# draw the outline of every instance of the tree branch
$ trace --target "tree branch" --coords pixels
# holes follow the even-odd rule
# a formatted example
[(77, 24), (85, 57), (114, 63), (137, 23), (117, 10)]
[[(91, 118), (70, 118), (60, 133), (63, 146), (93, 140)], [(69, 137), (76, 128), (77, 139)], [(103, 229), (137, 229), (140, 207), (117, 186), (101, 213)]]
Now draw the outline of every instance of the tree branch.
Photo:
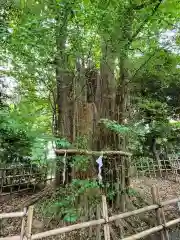
[(148, 16), (143, 22), (132, 36), (128, 43), (128, 45), (130, 45), (141, 31), (143, 28), (148, 22), (151, 17), (156, 13), (160, 6), (163, 1), (164, 0), (158, 0), (158, 2), (154, 8), (151, 15)]
[(170, 26), (173, 27), (178, 30), (180, 30), (180, 27), (175, 24), (169, 22), (168, 20), (164, 19), (162, 20), (167, 23), (169, 27)]
[(145, 52), (144, 52), (139, 48), (134, 48), (136, 49), (132, 48), (129, 48), (130, 51), (136, 51), (136, 50), (142, 53), (143, 54), (145, 54)]
[(137, 75), (143, 67), (147, 65), (147, 64), (155, 54), (156, 53), (156, 49), (153, 53), (154, 54), (151, 54), (147, 60), (137, 69), (132, 77), (133, 79), (136, 75), (137, 77)]
[(151, 0), (151, 1), (143, 3), (138, 5), (139, 4), (132, 4), (132, 8), (135, 10), (140, 10), (146, 7), (155, 3), (156, 3), (157, 0)]

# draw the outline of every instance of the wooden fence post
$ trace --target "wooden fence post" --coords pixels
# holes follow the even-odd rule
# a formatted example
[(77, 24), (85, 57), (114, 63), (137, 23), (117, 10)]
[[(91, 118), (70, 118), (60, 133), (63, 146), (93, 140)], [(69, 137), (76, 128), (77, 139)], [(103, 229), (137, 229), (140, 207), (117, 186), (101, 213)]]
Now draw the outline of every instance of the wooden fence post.
[(24, 216), (22, 217), (21, 230), (20, 236), (20, 240), (23, 240), (25, 232), (25, 217), (27, 216), (25, 216), (27, 212), (27, 208), (24, 208)]
[[(156, 186), (152, 186), (151, 190), (153, 203), (159, 205), (159, 200), (157, 194), (157, 188)], [(161, 209), (159, 208), (155, 210), (156, 213), (157, 225), (162, 225), (161, 216)], [(160, 231), (160, 238), (161, 240), (165, 240), (164, 233), (163, 231)]]
[[(125, 161), (125, 157), (122, 156), (121, 159), (121, 174), (120, 172), (121, 176), (120, 174), (121, 178), (121, 212), (125, 212), (125, 189), (126, 191), (125, 180), (126, 174), (125, 163), (126, 159)], [(120, 184), (119, 182), (118, 184)]]
[(27, 240), (31, 240), (32, 230), (32, 226), (33, 216), (34, 206), (29, 206), (28, 208), (28, 212), (27, 225), (27, 229), (26, 234)]
[(161, 204), (159, 194), (159, 189), (160, 188), (156, 187), (156, 191), (157, 195), (158, 203), (161, 208), (160, 207), (160, 211), (162, 219), (162, 223), (164, 227), (164, 231), (163, 229), (164, 233), (164, 236), (165, 240), (169, 240), (170, 238), (169, 239), (169, 234), (168, 229), (164, 226), (166, 226), (166, 221), (165, 217), (164, 208)]
[(102, 201), (103, 215), (104, 220), (105, 218), (106, 224), (104, 224), (104, 236), (105, 240), (110, 240), (110, 231), (108, 223), (108, 209), (107, 205), (106, 196), (104, 195), (102, 195)]
[[(101, 240), (101, 225), (98, 225), (96, 228), (96, 240)], [(98, 204), (96, 210), (96, 215), (97, 219), (100, 219), (101, 217), (101, 208), (100, 204)]]

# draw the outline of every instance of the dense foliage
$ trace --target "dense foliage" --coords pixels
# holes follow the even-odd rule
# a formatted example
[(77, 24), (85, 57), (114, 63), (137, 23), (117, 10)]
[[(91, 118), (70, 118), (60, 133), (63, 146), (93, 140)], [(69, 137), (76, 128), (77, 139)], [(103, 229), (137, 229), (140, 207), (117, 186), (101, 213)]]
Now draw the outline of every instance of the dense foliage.
[[(15, 1), (2, 1), (0, 14), (1, 20), (0, 24), (1, 58), (1, 81), (5, 81), (7, 77), (12, 76), (17, 86), (16, 90), (19, 97), (7, 107), (1, 107), (1, 136), (2, 148), (6, 149), (6, 159), (10, 151), (18, 156), (18, 150), (23, 155), (29, 155), (34, 139), (40, 136), (43, 132), (48, 135), (60, 133), (62, 130), (59, 124), (60, 119), (64, 112), (64, 101), (68, 101), (59, 88), (63, 87), (63, 81), (69, 81), (68, 78), (71, 74), (75, 80), (72, 84), (76, 84), (76, 95), (82, 92), (85, 85), (84, 72), (88, 66), (91, 72), (96, 69), (103, 81), (101, 82), (102, 88), (101, 96), (105, 96), (108, 88), (109, 94), (113, 94), (113, 89), (117, 88), (116, 98), (124, 96), (119, 105), (124, 115), (118, 117), (121, 125), (125, 118), (131, 128), (137, 124), (141, 124), (144, 134), (140, 134), (138, 142), (143, 146), (142, 154), (155, 153), (156, 149), (163, 151), (169, 147), (176, 137), (176, 132), (168, 120), (173, 119), (179, 119), (179, 52), (179, 28), (178, 11), (180, 7), (178, 1), (120, 1), (110, 1), (106, 3), (102, 1), (32, 1)], [(119, 120), (115, 117), (102, 113), (100, 117)], [(125, 88), (126, 77), (128, 81), (128, 92)], [(79, 96), (72, 96), (70, 102), (71, 103)], [(65, 133), (63, 137), (68, 137), (69, 142), (69, 135)], [(69, 74), (65, 78), (65, 71)], [(3, 91), (1, 87), (1, 96)]]

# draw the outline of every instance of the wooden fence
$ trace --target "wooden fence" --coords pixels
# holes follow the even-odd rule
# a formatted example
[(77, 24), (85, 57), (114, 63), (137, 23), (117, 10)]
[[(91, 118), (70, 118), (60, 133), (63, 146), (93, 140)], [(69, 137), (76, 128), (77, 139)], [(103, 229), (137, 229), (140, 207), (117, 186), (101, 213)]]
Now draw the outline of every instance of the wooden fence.
[[(25, 239), (30, 240), (41, 239), (47, 237), (58, 235), (71, 232), (75, 230), (98, 226), (103, 225), (104, 233), (104, 237), (103, 239), (107, 240), (111, 240), (111, 228), (110, 223), (111, 223), (117, 220), (123, 219), (140, 214), (148, 212), (154, 210), (156, 214), (157, 226), (151, 228), (127, 237), (123, 238), (118, 238), (124, 240), (131, 240), (140, 239), (148, 236), (155, 233), (160, 233), (160, 240), (169, 240), (169, 236), (168, 229), (174, 225), (180, 223), (180, 218), (179, 218), (166, 222), (164, 211), (164, 207), (168, 205), (173, 204), (180, 202), (180, 198), (169, 200), (160, 203), (159, 196), (159, 191), (157, 187), (153, 186), (152, 189), (152, 194), (153, 204), (133, 211), (121, 213), (117, 215), (108, 216), (108, 208), (106, 200), (106, 196), (102, 195), (102, 218), (95, 220), (80, 223), (68, 226), (47, 231), (35, 234), (32, 235), (33, 207), (34, 206), (30, 206), (27, 210), (24, 208), (24, 212), (8, 213), (0, 214), (0, 219), (7, 218), (20, 217), (22, 218), (21, 231), (19, 236), (14, 236), (10, 237), (0, 238), (0, 240), (21, 240)], [(27, 217), (27, 221), (25, 221), (26, 215)]]
[(0, 164), (0, 196), (4, 195), (8, 195), (13, 193), (17, 193), (31, 189), (31, 190), (35, 190), (40, 184), (45, 184), (46, 182), (54, 179), (53, 172), (53, 168), (48, 164), (44, 164), (39, 166), (35, 164), (28, 164), (30, 165), (22, 164), (15, 164), (13, 165), (7, 165), (1, 166)]
[[(157, 178), (157, 177), (161, 177), (178, 182), (180, 182), (180, 158), (179, 160), (177, 156), (172, 156), (167, 159), (159, 159), (158, 161), (154, 159), (150, 158), (140, 158), (140, 157), (137, 159), (133, 157), (131, 153), (127, 152), (119, 151), (92, 151), (76, 149), (55, 149), (55, 153), (60, 156), (67, 154), (67, 156), (74, 156), (78, 155), (89, 156), (98, 156), (103, 153), (103, 156), (108, 157), (108, 161), (106, 161), (106, 159), (103, 160), (106, 166), (103, 167), (103, 169), (107, 170), (112, 170), (112, 166), (107, 166), (106, 162), (112, 162), (114, 166), (118, 162), (118, 167), (122, 168), (122, 162), (126, 162), (125, 166), (123, 166), (124, 170), (127, 171), (127, 167), (129, 168), (128, 171), (129, 177), (131, 178), (133, 177), (138, 178), (142, 176), (147, 176)], [(118, 161), (115, 159), (118, 158)], [(107, 174), (105, 175), (108, 175), (108, 171)], [(119, 159), (122, 158), (124, 159)]]
[[(152, 159), (147, 158), (141, 159), (137, 159), (131, 158), (131, 153), (124, 152), (120, 151), (104, 151), (103, 155), (108, 158), (103, 159), (103, 167), (104, 181), (109, 183), (113, 181), (113, 175), (117, 175), (117, 169), (124, 169), (127, 175), (131, 178), (140, 178), (141, 176), (158, 177), (164, 177), (170, 180), (180, 181), (180, 160), (174, 157), (170, 159), (166, 160), (159, 160), (159, 162)], [(0, 166), (0, 195), (5, 195), (25, 191), (30, 189), (35, 190), (40, 185), (44, 184), (48, 181), (51, 181), (55, 179), (55, 163), (45, 163), (37, 168), (34, 164), (24, 165), (8, 165)], [(55, 150), (56, 154), (62, 157), (65, 153), (69, 156), (83, 155), (84, 156), (98, 156), (103, 153), (100, 151), (91, 151), (76, 149), (59, 149)], [(122, 166), (123, 161), (127, 163)], [(64, 171), (67, 171), (67, 163), (66, 168)], [(63, 166), (63, 162), (61, 165)]]

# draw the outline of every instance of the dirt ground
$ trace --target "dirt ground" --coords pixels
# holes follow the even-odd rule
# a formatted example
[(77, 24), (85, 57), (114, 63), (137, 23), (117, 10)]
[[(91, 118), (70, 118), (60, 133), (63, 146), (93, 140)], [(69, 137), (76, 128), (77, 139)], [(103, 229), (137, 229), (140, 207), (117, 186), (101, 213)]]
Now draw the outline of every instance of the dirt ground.
[[(141, 196), (144, 196), (145, 200), (151, 203), (152, 203), (152, 199), (151, 188), (154, 185), (158, 187), (159, 189), (159, 193), (160, 201), (164, 201), (169, 200), (176, 198), (180, 198), (180, 183), (160, 178), (151, 178), (143, 177), (141, 178), (132, 180), (131, 187), (141, 193)], [(166, 222), (180, 217), (180, 208), (177, 203), (175, 204), (168, 205), (164, 208)], [(168, 230), (169, 234), (170, 240), (179, 240), (180, 238), (180, 224), (177, 224)], [(151, 239), (159, 239), (159, 237), (155, 237)]]
[[(180, 183), (160, 178), (151, 178), (143, 177), (141, 178), (132, 180), (131, 186), (133, 189), (137, 189), (137, 191), (141, 193), (142, 196), (144, 196), (145, 200), (151, 203), (152, 203), (152, 199), (151, 188), (153, 185), (157, 186), (159, 189), (160, 200), (163, 201), (169, 200), (180, 197)], [(178, 205), (177, 203), (175, 204), (169, 205), (164, 208), (166, 214), (168, 218), (169, 221), (170, 219), (170, 217), (179, 216), (180, 214), (180, 208), (179, 210)]]
[[(132, 188), (137, 190), (144, 198), (144, 199), (150, 203), (152, 203), (151, 188), (152, 184), (158, 186), (160, 191), (160, 197), (161, 201), (173, 199), (179, 197), (180, 197), (180, 184), (172, 181), (159, 178), (152, 178), (142, 177), (138, 179), (133, 179), (131, 185)], [(8, 197), (4, 197), (0, 196), (0, 213), (12, 212), (15, 207), (26, 200), (31, 196), (31, 192), (19, 195), (15, 195)], [(20, 231), (21, 224), (21, 220), (16, 218), (12, 219), (0, 220), (0, 237), (19, 235)], [(38, 215), (36, 211), (35, 211), (33, 223), (33, 233), (37, 233), (43, 231), (49, 230), (49, 227), (47, 227), (48, 219), (42, 219), (42, 217)], [(169, 220), (176, 218), (180, 216), (180, 209), (178, 208), (178, 204), (174, 204), (166, 207), (165, 210), (166, 219)], [(56, 228), (58, 224), (54, 224), (54, 228)], [(177, 236), (177, 232), (175, 232), (173, 236)], [(59, 237), (55, 239), (61, 239), (60, 235)], [(173, 240), (177, 238), (172, 237)], [(64, 238), (67, 239), (72, 239), (70, 238)], [(176, 239), (180, 239), (179, 237)]]

